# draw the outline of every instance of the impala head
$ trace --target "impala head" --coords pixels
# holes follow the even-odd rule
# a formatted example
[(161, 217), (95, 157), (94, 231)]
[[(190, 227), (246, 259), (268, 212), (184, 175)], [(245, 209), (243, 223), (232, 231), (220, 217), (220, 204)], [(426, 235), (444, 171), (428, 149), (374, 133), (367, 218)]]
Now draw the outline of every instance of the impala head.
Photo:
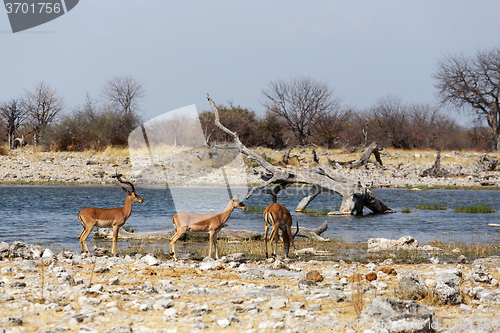
[(132, 197), (132, 201), (135, 202), (143, 203), (144, 200), (139, 196), (137, 194), (135, 191), (131, 191), (123, 187), (122, 186), (123, 190), (127, 193), (127, 195)]
[(130, 182), (123, 181), (121, 178), (122, 174), (115, 173), (117, 174), (111, 177), (116, 178), (117, 178), (118, 181), (129, 186), (130, 188), (130, 190), (129, 190), (124, 187), (121, 188), (127, 193), (127, 195), (132, 197), (133, 202), (137, 202), (142, 203), (144, 200), (139, 196), (138, 196), (132, 183)]
[(234, 208), (239, 208), (243, 210), (246, 210), (247, 208), (243, 203), (238, 200), (238, 194), (231, 199)]

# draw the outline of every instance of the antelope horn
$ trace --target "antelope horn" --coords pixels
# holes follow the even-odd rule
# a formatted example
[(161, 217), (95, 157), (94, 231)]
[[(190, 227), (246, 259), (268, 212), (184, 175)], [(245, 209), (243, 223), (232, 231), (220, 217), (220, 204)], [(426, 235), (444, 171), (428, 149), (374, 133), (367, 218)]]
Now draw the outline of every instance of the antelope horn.
[(132, 192), (135, 192), (135, 189), (132, 183), (131, 182), (123, 181), (121, 178), (122, 174), (118, 174), (118, 172), (116, 172), (116, 174), (110, 177), (114, 178), (118, 179), (117, 180), (123, 184), (129, 185), (131, 189)]

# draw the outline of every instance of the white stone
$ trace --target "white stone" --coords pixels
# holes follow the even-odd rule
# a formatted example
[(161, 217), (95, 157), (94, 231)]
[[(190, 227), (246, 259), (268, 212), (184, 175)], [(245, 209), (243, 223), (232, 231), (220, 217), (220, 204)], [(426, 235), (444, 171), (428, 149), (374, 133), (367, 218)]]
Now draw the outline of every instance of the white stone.
[(217, 320), (217, 324), (222, 328), (225, 328), (230, 325), (230, 320), (226, 318), (227, 319), (223, 319)]
[(56, 257), (55, 256), (52, 250), (48, 249), (45, 249), (44, 253), (43, 251), (42, 259), (52, 260)]
[(155, 258), (155, 257), (150, 255), (146, 255), (140, 260), (150, 266), (156, 266), (160, 264), (161, 262), (162, 261)]
[(176, 318), (178, 314), (177, 315), (177, 310), (174, 308), (168, 308), (170, 309), (166, 309), (163, 313), (163, 316), (170, 318)]
[(270, 309), (278, 309), (285, 308), (287, 303), (287, 300), (283, 298), (275, 298), (270, 301), (267, 304)]

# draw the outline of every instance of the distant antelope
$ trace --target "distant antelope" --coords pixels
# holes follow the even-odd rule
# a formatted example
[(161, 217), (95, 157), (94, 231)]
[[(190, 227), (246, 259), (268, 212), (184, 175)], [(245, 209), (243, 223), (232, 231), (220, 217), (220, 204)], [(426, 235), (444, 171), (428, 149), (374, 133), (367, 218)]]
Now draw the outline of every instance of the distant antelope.
[(119, 228), (124, 225), (126, 221), (130, 216), (132, 212), (132, 206), (133, 202), (143, 203), (143, 199), (137, 195), (133, 185), (131, 182), (126, 182), (121, 179), (122, 174), (117, 174), (111, 177), (115, 178), (122, 183), (130, 186), (130, 190), (122, 187), (127, 194), (124, 206), (120, 208), (111, 208), (107, 209), (90, 207), (82, 210), (78, 213), (78, 220), (82, 223), (83, 229), (78, 238), (81, 246), (81, 251), (84, 252), (84, 245), (88, 254), (90, 254), (89, 250), (87, 246), (86, 240), (92, 230), (95, 226), (113, 228), (113, 237), (112, 254), (115, 255), (116, 251), (118, 232)]
[(222, 213), (218, 214), (211, 213), (207, 214), (201, 214), (181, 212), (176, 214), (172, 217), (172, 222), (176, 231), (175, 235), (170, 240), (170, 249), (174, 259), (176, 259), (175, 250), (175, 243), (188, 229), (192, 232), (210, 232), (209, 247), (209, 257), (211, 257), (212, 247), (215, 247), (215, 253), (216, 259), (218, 259), (217, 242), (217, 234), (224, 226), (234, 208), (239, 208), (245, 211), (246, 207), (243, 203), (238, 201), (238, 196), (234, 196), (230, 201)]
[[(267, 248), (268, 230), (269, 226), (273, 227), (270, 239), (272, 256), (276, 256), (276, 250), (279, 238), (279, 230), (282, 230), (283, 246), (286, 257), (288, 257), (290, 242), (295, 249), (294, 238), (297, 234), (299, 230), (298, 221), (297, 222), (297, 232), (292, 236), (291, 230), (292, 222), (292, 218), (288, 209), (279, 203), (272, 203), (264, 210), (265, 232), (265, 236), (266, 258), (268, 258), (268, 246)], [(276, 248), (273, 248), (273, 240), (276, 244)]]

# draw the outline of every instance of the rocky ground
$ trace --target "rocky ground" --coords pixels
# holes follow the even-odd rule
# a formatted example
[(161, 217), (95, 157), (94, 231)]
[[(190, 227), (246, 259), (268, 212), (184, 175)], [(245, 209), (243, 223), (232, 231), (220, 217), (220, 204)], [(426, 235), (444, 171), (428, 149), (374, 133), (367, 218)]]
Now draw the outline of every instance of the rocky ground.
[(235, 253), (219, 259), (163, 261), (151, 255), (140, 255), (121, 257), (94, 257), (66, 251), (56, 254), (39, 246), (16, 242), (12, 244), (0, 243), (0, 301), (2, 312), (0, 316), (0, 332), (245, 332), (402, 332), (499, 332), (500, 322), (497, 315), (500, 309), (500, 258), (479, 259), (471, 263), (463, 257), (461, 263), (445, 264), (434, 258), (429, 264), (407, 265), (394, 265), (391, 258), (383, 262), (369, 264), (272, 259), (259, 261), (247, 261), (244, 254)]
[[(152, 156), (138, 154), (129, 156), (127, 150), (118, 153), (76, 152), (33, 152), (33, 148), (28, 147), (9, 152), (7, 156), (0, 156), (0, 183), (63, 183), (97, 185), (104, 184), (113, 184), (117, 181), (109, 177), (119, 171), (128, 179), (139, 184), (155, 183), (161, 185), (166, 183), (185, 185), (225, 185), (224, 180), (219, 173), (213, 171), (219, 161), (209, 159), (207, 150), (168, 149)], [(380, 187), (399, 187), (431, 185), (444, 185), (464, 187), (479, 186), (500, 186), (500, 174), (495, 171), (480, 171), (474, 163), (484, 154), (478, 153), (442, 152), (441, 164), (450, 174), (450, 178), (421, 177), (422, 172), (432, 166), (436, 157), (435, 152), (430, 151), (417, 153), (401, 151), (388, 153), (382, 152), (383, 168), (377, 168), (373, 164), (354, 170), (344, 168), (342, 172), (353, 179)], [(260, 177), (264, 170), (260, 167), (251, 167), (241, 159), (225, 168), (231, 183), (252, 184), (263, 182)], [(358, 160), (362, 153), (346, 153), (331, 151), (318, 151), (319, 163), (327, 163), (327, 159), (339, 161)], [(291, 158), (292, 165), (286, 167), (306, 170), (312, 166), (310, 150), (300, 150), (290, 155), (298, 157)], [(278, 165), (284, 152), (258, 148), (254, 150)]]
[[(432, 257), (428, 264), (396, 265), (389, 259), (383, 262), (366, 264), (293, 259), (246, 260), (245, 254), (233, 254), (221, 259), (163, 261), (150, 254), (120, 257), (94, 257), (66, 251), (56, 254), (39, 246), (16, 242), (10, 245), (2, 242), (0, 246), (0, 332), (197, 332), (201, 331), (246, 332), (413, 332), (500, 332), (499, 312), (500, 308), (500, 258), (478, 259), (471, 263), (464, 257), (457, 263), (444, 263)], [(186, 151), (171, 153), (168, 158), (157, 156), (135, 159), (126, 154), (33, 152), (32, 148), (24, 148), (0, 157), (0, 183), (59, 183), (98, 185), (116, 183), (110, 176), (117, 171), (125, 175), (125, 179), (140, 183), (145, 179), (165, 183), (167, 170), (170, 184), (190, 184), (219, 185), (220, 175), (211, 174), (212, 166), (205, 157), (206, 152)], [(474, 163), (482, 154), (451, 152), (442, 154), (442, 166), (452, 175), (447, 178), (421, 177), (422, 171), (432, 166), (435, 159), (434, 152), (420, 153), (383, 153), (384, 169), (372, 165), (356, 170), (342, 169), (348, 176), (376, 186), (393, 187), (432, 185), (481, 186), (500, 186), (500, 177), (496, 171), (480, 171)], [(248, 183), (259, 183), (262, 168), (241, 164), (228, 166), (226, 177), (241, 176), (242, 166)], [(325, 163), (327, 158), (343, 161), (358, 159), (361, 154), (318, 152), (320, 161)], [(406, 246), (407, 240), (370, 242), (368, 251), (377, 251), (388, 246)], [(287, 167), (306, 170), (312, 165), (306, 161), (309, 151), (299, 151), (298, 163)], [(276, 163), (283, 153), (256, 149)]]

